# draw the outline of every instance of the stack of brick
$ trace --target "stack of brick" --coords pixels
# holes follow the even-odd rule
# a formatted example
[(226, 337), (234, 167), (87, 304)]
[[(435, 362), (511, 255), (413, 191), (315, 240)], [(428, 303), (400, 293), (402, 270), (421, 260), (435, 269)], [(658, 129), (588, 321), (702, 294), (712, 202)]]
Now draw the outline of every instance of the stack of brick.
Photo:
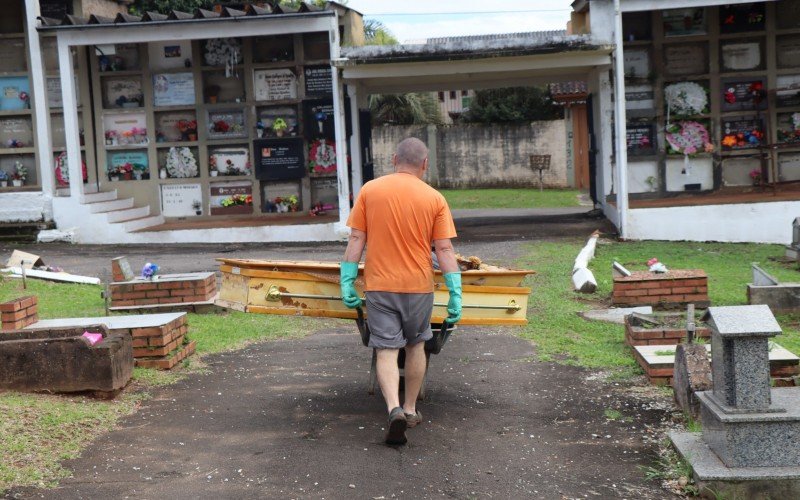
[(623, 306), (658, 306), (668, 308), (682, 307), (691, 302), (701, 308), (709, 306), (707, 275), (703, 270), (672, 270), (666, 273), (634, 272), (629, 277), (614, 277), (612, 300), (613, 304)]
[(139, 308), (151, 306), (176, 305), (213, 302), (217, 292), (216, 277), (214, 272), (196, 273), (161, 275), (152, 280), (136, 279), (129, 281), (112, 283), (109, 285), (111, 304), (111, 308)]
[[(678, 328), (666, 326), (661, 326), (650, 328), (646, 328), (632, 325), (627, 316), (625, 323), (625, 340), (628, 345), (633, 346), (658, 345), (676, 345), (686, 338), (687, 334), (686, 328)], [(700, 338), (710, 338), (710, 329), (703, 327), (698, 327), (695, 332), (695, 337)]]
[(186, 314), (182, 314), (177, 318), (161, 326), (149, 327), (134, 327), (129, 330), (133, 340), (133, 355), (137, 366), (141, 367), (167, 370), (172, 368), (181, 361), (195, 352), (195, 342), (187, 340), (186, 335), (188, 329), (187, 318)]
[(26, 296), (0, 304), (0, 319), (2, 322), (2, 330), (7, 331), (23, 329), (32, 324), (38, 322), (38, 298), (34, 296)]

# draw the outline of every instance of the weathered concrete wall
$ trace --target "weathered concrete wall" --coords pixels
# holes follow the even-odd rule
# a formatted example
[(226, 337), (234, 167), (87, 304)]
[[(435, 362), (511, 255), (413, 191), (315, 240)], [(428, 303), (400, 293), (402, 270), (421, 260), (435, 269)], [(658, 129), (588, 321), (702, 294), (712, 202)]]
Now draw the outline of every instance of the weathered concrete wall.
[(114, 0), (81, 0), (76, 3), (74, 12), (78, 15), (81, 11), (85, 17), (92, 14), (102, 16), (114, 18), (118, 13), (127, 13), (127, 4), (132, 2), (125, 0), (120, 1)]
[(544, 186), (550, 188), (566, 188), (570, 184), (567, 173), (566, 125), (564, 120), (557, 120), (518, 125), (509, 124), (497, 125), (462, 124), (437, 127), (415, 126), (384, 126), (374, 128), (372, 142), (376, 176), (392, 173), (391, 158), (396, 144), (406, 137), (418, 137), (431, 149), (429, 174), (427, 180), (432, 186), (443, 188), (522, 187), (539, 187), (538, 171), (531, 170), (529, 156), (535, 154), (551, 154), (551, 167), (543, 176)]

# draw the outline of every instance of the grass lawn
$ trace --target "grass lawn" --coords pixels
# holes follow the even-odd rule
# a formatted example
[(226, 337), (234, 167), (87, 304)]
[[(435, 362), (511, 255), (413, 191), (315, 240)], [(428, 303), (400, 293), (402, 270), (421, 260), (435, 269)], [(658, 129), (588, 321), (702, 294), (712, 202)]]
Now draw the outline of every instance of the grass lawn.
[[(538, 274), (527, 279), (533, 290), (529, 300), (529, 323), (520, 335), (535, 342), (540, 360), (551, 360), (594, 368), (608, 368), (616, 370), (616, 376), (623, 377), (641, 372), (624, 340), (623, 327), (619, 325), (585, 320), (578, 316), (577, 312), (610, 305), (610, 296), (612, 289), (611, 264), (615, 259), (631, 270), (646, 270), (645, 261), (655, 256), (669, 268), (704, 269), (709, 277), (709, 296), (713, 305), (746, 305), (746, 284), (751, 281), (750, 262), (759, 262), (764, 269), (783, 281), (800, 281), (800, 275), (794, 266), (775, 261), (783, 255), (784, 247), (777, 245), (735, 244), (676, 242), (628, 242), (600, 243), (590, 267), (598, 283), (598, 291), (591, 295), (578, 294), (571, 289), (570, 274), (575, 257), (586, 241), (550, 243), (546, 242), (530, 244), (525, 257), (518, 262), (520, 266), (536, 270)], [(800, 353), (800, 316), (781, 315), (777, 317), (785, 333), (775, 340), (794, 353)]]
[(446, 199), (451, 209), (513, 208), (555, 208), (579, 206), (578, 199), (579, 191), (573, 190), (545, 190), (541, 192), (535, 188), (520, 189), (444, 189), (440, 191)]
[[(60, 466), (60, 461), (78, 456), (81, 450), (99, 434), (113, 427), (118, 419), (133, 412), (143, 400), (149, 398), (148, 389), (175, 382), (193, 370), (203, 369), (197, 355), (183, 362), (186, 369), (170, 372), (135, 368), (133, 384), (121, 396), (110, 402), (81, 396), (61, 396), (38, 394), (0, 393), (0, 493), (12, 486), (54, 486), (59, 479), (70, 474)], [(252, 341), (297, 337), (312, 331), (307, 321), (288, 316), (271, 316), (231, 312), (205, 315), (189, 314), (189, 337), (197, 342), (197, 353), (201, 355), (239, 348)], [(23, 290), (19, 279), (0, 279), (0, 303), (26, 294), (39, 297), (39, 314), (42, 319), (64, 317), (105, 316), (100, 286), (62, 284), (28, 279), (28, 290)]]

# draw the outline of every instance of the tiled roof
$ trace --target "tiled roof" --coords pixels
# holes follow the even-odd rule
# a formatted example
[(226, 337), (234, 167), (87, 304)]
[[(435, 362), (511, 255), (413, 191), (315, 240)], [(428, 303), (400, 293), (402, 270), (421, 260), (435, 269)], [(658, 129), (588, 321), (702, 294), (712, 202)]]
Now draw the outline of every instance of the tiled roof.
[(426, 43), (431, 44), (441, 44), (463, 42), (483, 42), (499, 40), (514, 39), (521, 39), (528, 38), (542, 42), (558, 37), (562, 37), (567, 35), (566, 30), (550, 30), (548, 31), (520, 32), (516, 33), (493, 34), (464, 36), (431, 38), (427, 39)]
[(584, 96), (588, 93), (588, 87), (586, 82), (582, 81), (572, 81), (568, 82), (552, 83), (548, 87), (553, 98)]
[(251, 4), (244, 4), (238, 9), (227, 6), (217, 6), (214, 10), (196, 9), (192, 12), (185, 12), (174, 10), (167, 14), (163, 14), (156, 12), (147, 12), (141, 16), (121, 13), (112, 18), (92, 14), (88, 17), (68, 15), (61, 19), (39, 17), (43, 29), (70, 26), (115, 25), (137, 23), (160, 22), (173, 22), (233, 18), (238, 17), (268, 16), (284, 14), (298, 14), (320, 12), (343, 6), (336, 2), (330, 2), (323, 8), (304, 2), (294, 9), (284, 6), (265, 4), (263, 7)]

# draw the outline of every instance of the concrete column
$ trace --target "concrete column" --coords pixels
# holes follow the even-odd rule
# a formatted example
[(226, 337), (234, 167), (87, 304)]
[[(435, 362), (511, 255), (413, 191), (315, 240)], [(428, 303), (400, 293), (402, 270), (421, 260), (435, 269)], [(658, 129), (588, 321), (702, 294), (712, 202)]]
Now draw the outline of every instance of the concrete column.
[(31, 69), (32, 107), (36, 124), (36, 151), (40, 172), (40, 183), (45, 197), (52, 197), (55, 193), (55, 176), (53, 166), (52, 141), (50, 126), (50, 120), (46, 86), (45, 71), (39, 35), (37, 31), (37, 18), (40, 12), (38, 0), (25, 0), (25, 4), (27, 31), (27, 39), (30, 57)]
[(352, 189), (354, 198), (357, 196), (363, 183), (363, 164), (362, 151), (359, 114), (359, 88), (356, 83), (348, 85), (348, 93), (350, 100), (350, 110), (352, 125), (352, 134), (350, 140), (350, 150), (352, 170)]
[[(350, 213), (350, 185), (347, 168), (346, 148), (347, 150), (343, 85), (340, 75), (340, 70), (331, 65), (332, 73), (333, 99), (337, 164), (337, 174), (339, 207), (340, 223), (345, 225)], [(332, 62), (339, 59), (340, 51), (339, 44), (338, 13), (332, 20), (329, 28), (330, 42), (330, 56)]]
[(437, 188), (440, 186), (440, 182), (438, 164), (438, 156), (437, 129), (437, 125), (427, 125), (426, 129), (427, 137), (427, 144), (429, 151), (428, 179), (430, 185)]
[(81, 163), (82, 162), (79, 136), (80, 130), (77, 107), (77, 100), (73, 64), (73, 59), (68, 40), (59, 32), (58, 39), (58, 53), (62, 91), (65, 133), (68, 166), (70, 182), (70, 194), (75, 200), (80, 201), (84, 191)]

